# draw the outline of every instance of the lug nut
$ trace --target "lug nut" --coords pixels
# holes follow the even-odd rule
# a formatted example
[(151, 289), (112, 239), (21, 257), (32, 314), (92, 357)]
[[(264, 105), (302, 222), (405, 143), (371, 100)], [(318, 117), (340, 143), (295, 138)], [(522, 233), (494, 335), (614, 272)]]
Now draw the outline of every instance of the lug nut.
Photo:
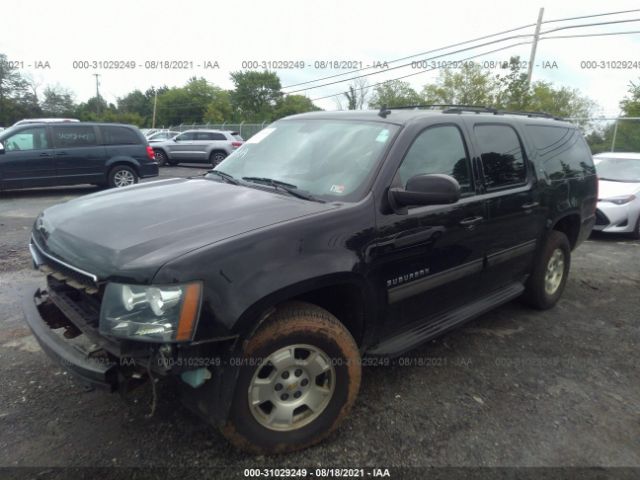
[(284, 371), (281, 376), (282, 376), (283, 379), (285, 379), (289, 378), (289, 374), (290, 375), (288, 371)]
[(303, 379), (300, 383), (302, 387), (303, 385), (303, 387), (307, 385), (308, 383), (308, 379), (304, 378), (306, 379)]
[(301, 396), (301, 392), (300, 391), (296, 391), (294, 394), (294, 398), (296, 398), (296, 399), (300, 397)]
[(285, 393), (281, 395), (281, 400), (286, 401), (289, 397), (290, 396), (286, 393)]
[(300, 369), (296, 369), (295, 371), (295, 375), (296, 377), (300, 377), (302, 374), (302, 370)]
[(282, 390), (283, 387), (282, 384), (279, 383), (275, 385), (275, 390), (278, 391)]

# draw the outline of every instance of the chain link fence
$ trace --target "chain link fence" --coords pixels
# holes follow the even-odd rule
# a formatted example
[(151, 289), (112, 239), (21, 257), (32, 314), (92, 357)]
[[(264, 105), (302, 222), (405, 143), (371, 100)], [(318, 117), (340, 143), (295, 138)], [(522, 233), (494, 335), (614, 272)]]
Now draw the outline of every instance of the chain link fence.
[(246, 140), (267, 126), (270, 122), (254, 123), (247, 123), (243, 122), (237, 123), (229, 123), (225, 122), (223, 123), (191, 124), (186, 124), (174, 125), (166, 128), (169, 130), (182, 132), (187, 130), (198, 129), (209, 129), (222, 130), (237, 131), (242, 138)]

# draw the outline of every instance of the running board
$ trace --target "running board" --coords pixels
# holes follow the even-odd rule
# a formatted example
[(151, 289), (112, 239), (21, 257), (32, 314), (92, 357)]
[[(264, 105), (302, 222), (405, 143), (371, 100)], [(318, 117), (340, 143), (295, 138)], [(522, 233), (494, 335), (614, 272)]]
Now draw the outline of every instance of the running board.
[(453, 328), (516, 298), (523, 293), (524, 287), (522, 283), (516, 282), (498, 290), (483, 298), (457, 308), (418, 321), (402, 332), (376, 345), (367, 351), (366, 355), (379, 356), (392, 356), (399, 355)]

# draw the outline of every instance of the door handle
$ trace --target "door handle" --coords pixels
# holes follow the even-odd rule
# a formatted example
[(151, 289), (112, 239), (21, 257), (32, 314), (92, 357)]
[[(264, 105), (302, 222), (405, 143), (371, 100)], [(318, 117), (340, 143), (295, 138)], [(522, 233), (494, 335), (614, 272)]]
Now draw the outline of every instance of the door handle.
[(64, 156), (68, 155), (66, 151), (61, 151), (63, 152), (56, 152), (55, 156)]
[(474, 216), (476, 217), (471, 217), (464, 219), (459, 222), (460, 225), (467, 228), (472, 228), (476, 226), (478, 224), (483, 221), (484, 217), (480, 216)]
[(46, 157), (50, 156), (50, 154), (46, 152), (43, 152), (38, 155), (42, 157)]
[(525, 210), (534, 208), (538, 206), (539, 206), (539, 202), (533, 202), (525, 204), (524, 204), (520, 207), (524, 209), (526, 209)]

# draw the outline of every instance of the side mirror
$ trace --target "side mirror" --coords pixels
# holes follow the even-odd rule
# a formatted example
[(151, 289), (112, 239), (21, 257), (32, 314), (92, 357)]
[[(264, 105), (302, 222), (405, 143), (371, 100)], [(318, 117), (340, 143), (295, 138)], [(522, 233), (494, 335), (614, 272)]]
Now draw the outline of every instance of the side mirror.
[(4, 154), (5, 152), (5, 148), (2, 142), (0, 142), (0, 154)]
[(458, 182), (452, 176), (441, 174), (421, 174), (410, 178), (407, 183), (406, 188), (391, 188), (389, 191), (389, 197), (392, 205), (403, 207), (415, 205), (430, 205), (451, 204), (457, 202), (460, 197), (460, 187)]

